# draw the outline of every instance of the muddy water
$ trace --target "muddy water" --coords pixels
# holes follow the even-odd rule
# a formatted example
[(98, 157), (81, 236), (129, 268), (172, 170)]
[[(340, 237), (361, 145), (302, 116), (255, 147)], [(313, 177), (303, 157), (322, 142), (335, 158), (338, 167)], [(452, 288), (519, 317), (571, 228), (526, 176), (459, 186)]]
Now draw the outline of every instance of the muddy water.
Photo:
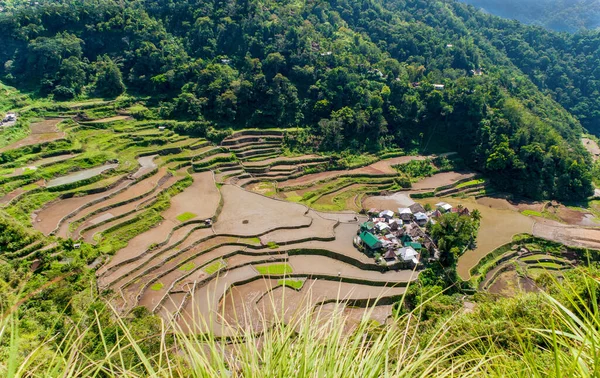
[(67, 176), (59, 177), (55, 179), (49, 181), (47, 185), (48, 188), (69, 184), (91, 178), (98, 175), (102, 174), (104, 171), (118, 167), (118, 164), (108, 164), (102, 166), (80, 171)]
[[(498, 247), (511, 241), (513, 236), (520, 233), (532, 233), (534, 220), (515, 211), (507, 209), (503, 202), (496, 204), (485, 198), (477, 200), (471, 198), (461, 199), (453, 198), (443, 199), (454, 206), (461, 205), (466, 207), (470, 210), (479, 210), (482, 216), (481, 225), (477, 239), (477, 246), (475, 250), (469, 250), (459, 258), (457, 269), (459, 276), (464, 280), (470, 279), (470, 269), (477, 264), (479, 260)], [(432, 205), (439, 202), (440, 198), (431, 198), (418, 201), (424, 204), (428, 203)]]

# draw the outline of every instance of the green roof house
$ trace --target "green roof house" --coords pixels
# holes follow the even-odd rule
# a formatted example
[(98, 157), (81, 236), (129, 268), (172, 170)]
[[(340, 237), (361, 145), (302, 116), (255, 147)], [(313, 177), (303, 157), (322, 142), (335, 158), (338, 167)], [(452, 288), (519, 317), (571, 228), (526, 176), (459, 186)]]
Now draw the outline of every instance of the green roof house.
[(360, 227), (361, 231), (371, 231), (375, 228), (375, 224), (372, 222), (363, 222)]
[(362, 232), (361, 232), (359, 236), (361, 240), (368, 248), (373, 249), (378, 249), (382, 247), (382, 245), (381, 241), (372, 234), (370, 232), (364, 231)]
[(404, 244), (405, 247), (410, 247), (417, 251), (418, 251), (422, 248), (422, 244), (417, 242), (409, 242)]

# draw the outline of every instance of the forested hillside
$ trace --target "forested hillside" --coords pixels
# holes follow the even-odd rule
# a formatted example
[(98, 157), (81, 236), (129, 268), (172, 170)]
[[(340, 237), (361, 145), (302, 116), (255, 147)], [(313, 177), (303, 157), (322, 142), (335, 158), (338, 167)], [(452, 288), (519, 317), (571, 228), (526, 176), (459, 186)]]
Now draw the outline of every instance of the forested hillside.
[(125, 91), (151, 97), (150, 110), (139, 116), (197, 120), (219, 127), (307, 127), (299, 142), (308, 150), (372, 152), (393, 148), (459, 150), (469, 165), (488, 174), (500, 188), (536, 198), (551, 197), (566, 199), (584, 198), (591, 194), (590, 160), (579, 142), (581, 123), (543, 92), (549, 93), (591, 129), (599, 116), (598, 83), (598, 36), (594, 34), (571, 36), (554, 34), (484, 15), (465, 5), (452, 2), (425, 2), (416, 0), (303, 2), (287, 1), (149, 1), (118, 2), (99, 0), (95, 1), (64, 1), (24, 7), (0, 15), (2, 79), (19, 88), (60, 100), (83, 96), (117, 96)]
[(506, 18), (515, 19), (525, 23), (539, 25), (553, 30), (575, 32), (585, 29), (594, 29), (600, 27), (600, 2), (593, 0), (461, 0), (464, 2), (483, 9), (487, 12)]

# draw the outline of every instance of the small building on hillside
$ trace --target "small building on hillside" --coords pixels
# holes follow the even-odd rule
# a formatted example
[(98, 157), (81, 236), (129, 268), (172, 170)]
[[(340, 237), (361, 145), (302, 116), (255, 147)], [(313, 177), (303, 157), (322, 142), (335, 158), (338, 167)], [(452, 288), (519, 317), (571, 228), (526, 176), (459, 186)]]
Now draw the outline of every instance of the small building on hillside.
[(445, 86), (442, 84), (433, 84), (434, 89), (437, 90), (444, 90)]
[(382, 218), (390, 219), (394, 217), (394, 212), (390, 210), (385, 210), (379, 213), (379, 217)]
[(385, 231), (390, 230), (390, 226), (387, 223), (383, 222), (378, 222), (375, 226), (375, 227), (378, 231), (383, 233)]
[(429, 219), (427, 215), (424, 213), (422, 212), (418, 212), (414, 214), (415, 221), (419, 226), (423, 226), (427, 223)]
[(369, 232), (363, 231), (359, 236), (363, 244), (367, 247), (372, 250), (376, 250), (382, 247), (382, 242), (376, 237), (373, 234)]
[(415, 250), (420, 250), (422, 248), (422, 244), (417, 242), (416, 242), (412, 241), (414, 242), (409, 242), (404, 244), (404, 247), (409, 247), (414, 249)]
[(412, 219), (413, 214), (410, 208), (398, 208), (399, 218), (405, 222), (413, 220)]
[(404, 261), (410, 261), (414, 263), (415, 265), (419, 263), (418, 258), (419, 255), (417, 251), (410, 247), (405, 247), (400, 249), (396, 252), (396, 253), (399, 258)]
[(365, 222), (360, 225), (360, 229), (361, 231), (365, 231), (370, 232), (374, 230), (375, 226), (376, 225), (372, 222)]
[(383, 256), (384, 259), (388, 262), (392, 262), (396, 260), (396, 255), (393, 249), (389, 249)]
[(421, 204), (417, 203), (412, 204), (414, 205), (409, 206), (409, 208), (412, 212), (414, 214), (421, 212), (424, 213), (427, 211), (425, 209)]
[(453, 206), (449, 204), (444, 202), (440, 202), (435, 205), (438, 210), (443, 213), (447, 212), (452, 211)]
[(396, 231), (402, 228), (403, 224), (403, 221), (400, 219), (391, 219), (389, 222), (390, 228), (392, 231)]

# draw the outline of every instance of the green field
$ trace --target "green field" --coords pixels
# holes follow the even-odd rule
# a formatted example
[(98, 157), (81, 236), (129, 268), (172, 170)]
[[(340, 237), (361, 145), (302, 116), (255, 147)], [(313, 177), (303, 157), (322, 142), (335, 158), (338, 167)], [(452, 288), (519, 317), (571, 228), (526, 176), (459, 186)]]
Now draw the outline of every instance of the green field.
[(211, 275), (226, 267), (227, 266), (226, 262), (222, 260), (218, 260), (203, 268), (203, 271), (210, 275)]
[(181, 214), (176, 217), (180, 222), (185, 222), (196, 217), (197, 215), (193, 213), (189, 212), (186, 212)]
[(291, 266), (286, 263), (282, 263), (284, 264), (274, 264), (270, 265), (256, 266), (257, 271), (261, 274), (264, 275), (278, 275), (291, 274), (293, 271)]
[(277, 281), (277, 285), (280, 285), (289, 287), (296, 290), (300, 290), (303, 286), (304, 284), (304, 280), (303, 280), (282, 279), (281, 279)]

